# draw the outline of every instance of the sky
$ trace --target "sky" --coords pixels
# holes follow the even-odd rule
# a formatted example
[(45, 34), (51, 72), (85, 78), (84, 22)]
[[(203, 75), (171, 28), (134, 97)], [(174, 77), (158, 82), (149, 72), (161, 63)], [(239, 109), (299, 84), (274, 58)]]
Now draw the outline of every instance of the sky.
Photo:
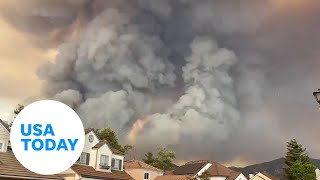
[(199, 159), (211, 159), (230, 165), (244, 165), (272, 160), (284, 156), (285, 150), (285, 142), (295, 138), (306, 147), (311, 157), (319, 158), (320, 148), (318, 143), (319, 111), (312, 92), (319, 88), (320, 42), (319, 31), (320, 3), (316, 0), (242, 0), (238, 1), (218, 0), (210, 1), (170, 0), (158, 1), (136, 0), (131, 1), (123, 0), (114, 1), (88, 0), (31, 0), (26, 3), (21, 0), (6, 1), (0, 0), (0, 68), (0, 119), (11, 120), (13, 111), (18, 103), (26, 105), (31, 102), (40, 99), (54, 99), (64, 102), (77, 111), (86, 127), (110, 127), (117, 132), (121, 142), (135, 145), (137, 154), (154, 149), (159, 144), (177, 152), (177, 162)]
[(34, 48), (32, 44), (29, 40), (27, 35), (23, 33), (18, 31), (7, 23), (2, 17), (0, 20), (0, 38), (2, 42), (0, 45), (0, 56), (1, 62), (0, 82), (1, 86), (0, 97), (0, 115), (1, 119), (5, 120), (9, 120), (12, 116), (14, 108), (16, 108), (18, 103), (23, 104), (24, 100), (30, 97), (35, 96), (40, 94), (40, 85), (41, 83), (35, 74), (37, 68), (42, 62), (50, 60), (54, 57), (54, 49), (42, 50), (43, 49)]

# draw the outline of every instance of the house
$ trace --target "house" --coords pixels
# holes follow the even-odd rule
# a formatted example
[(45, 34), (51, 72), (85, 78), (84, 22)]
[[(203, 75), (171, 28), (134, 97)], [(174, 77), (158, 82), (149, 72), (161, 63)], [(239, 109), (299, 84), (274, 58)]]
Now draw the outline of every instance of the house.
[(159, 169), (145, 163), (141, 161), (136, 160), (132, 160), (125, 163), (124, 166), (126, 173), (128, 173), (133, 179), (138, 180), (154, 180), (157, 176), (161, 176), (163, 175), (163, 171)]
[(183, 175), (188, 176), (194, 179), (200, 179), (204, 176), (205, 176), (211, 180), (247, 180), (247, 179), (242, 173), (234, 171), (216, 162), (207, 160), (202, 160), (200, 161), (192, 161), (185, 164), (181, 166), (176, 168), (172, 173), (171, 175), (164, 175), (164, 177), (166, 176), (170, 176), (170, 178), (174, 178), (175, 175), (177, 179)]
[(264, 172), (260, 173), (262, 172), (259, 172), (255, 174), (250, 174), (249, 176), (249, 180), (280, 180), (279, 178), (275, 177), (269, 173), (265, 171)]
[(190, 176), (186, 175), (166, 175), (162, 176), (159, 176), (154, 179), (156, 180), (192, 180), (194, 179)]
[(316, 180), (320, 180), (320, 170), (318, 169), (315, 170), (316, 176)]
[(55, 180), (62, 179), (61, 177), (54, 175), (40, 175), (32, 172), (27, 169), (22, 165), (21, 165), (12, 152), (0, 152), (0, 179), (7, 180)]
[(58, 174), (59, 176), (63, 177), (67, 180), (80, 180), (78, 179), (84, 180), (107, 179), (112, 179), (123, 180), (134, 179), (130, 175), (123, 171), (124, 154), (120, 152), (112, 147), (110, 145), (107, 141), (101, 141), (96, 134), (93, 129), (85, 129), (85, 143), (83, 151), (77, 162), (73, 166), (67, 170), (63, 172)]
[(10, 147), (10, 130), (8, 126), (5, 122), (0, 119), (0, 152), (6, 152), (8, 148), (9, 145)]

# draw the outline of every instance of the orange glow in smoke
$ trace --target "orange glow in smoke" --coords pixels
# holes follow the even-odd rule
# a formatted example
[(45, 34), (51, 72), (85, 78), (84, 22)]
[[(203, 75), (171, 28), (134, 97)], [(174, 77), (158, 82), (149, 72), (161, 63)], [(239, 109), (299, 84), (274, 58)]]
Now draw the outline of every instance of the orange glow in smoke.
[(130, 131), (128, 135), (128, 139), (131, 144), (135, 144), (137, 139), (138, 134), (142, 131), (145, 125), (148, 121), (149, 120), (145, 117), (141, 117), (143, 118), (138, 119), (133, 125), (131, 130)]

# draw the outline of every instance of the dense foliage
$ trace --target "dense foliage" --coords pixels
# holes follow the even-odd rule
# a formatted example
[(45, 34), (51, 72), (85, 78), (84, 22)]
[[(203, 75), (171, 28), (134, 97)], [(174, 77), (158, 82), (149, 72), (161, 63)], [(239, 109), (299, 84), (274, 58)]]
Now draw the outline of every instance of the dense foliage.
[(114, 148), (118, 150), (123, 153), (129, 153), (127, 152), (134, 148), (133, 147), (132, 145), (128, 145), (122, 146), (119, 144), (118, 139), (115, 132), (110, 128), (104, 128), (106, 129), (97, 130), (99, 129), (95, 130), (95, 131), (97, 135), (100, 139), (101, 140), (107, 140), (110, 145)]
[(298, 142), (294, 139), (288, 142), (287, 143), (287, 151), (285, 159), (285, 165), (286, 165), (284, 169), (285, 171), (286, 178), (290, 180), (315, 180), (316, 178), (315, 171), (316, 167), (315, 166), (311, 161), (306, 152), (306, 148), (305, 150), (300, 143), (299, 145)]
[(175, 152), (171, 151), (161, 147), (158, 148), (157, 156), (154, 156), (153, 153), (149, 152), (146, 155), (145, 153), (145, 158), (142, 160), (146, 163), (150, 165), (165, 171), (172, 170), (176, 167), (175, 166), (173, 163), (173, 159), (175, 158)]

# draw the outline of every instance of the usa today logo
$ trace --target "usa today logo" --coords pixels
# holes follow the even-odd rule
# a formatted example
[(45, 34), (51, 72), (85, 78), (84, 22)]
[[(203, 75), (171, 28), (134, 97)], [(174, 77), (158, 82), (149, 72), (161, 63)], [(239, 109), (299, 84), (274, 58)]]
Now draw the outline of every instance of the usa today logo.
[(44, 100), (42, 101), (34, 102), (23, 109), (15, 119), (11, 129), (10, 138), (12, 150), (18, 161), (26, 168), (36, 173), (44, 175), (50, 175), (59, 173), (64, 171), (71, 167), (79, 158), (83, 149), (85, 137), (83, 125), (78, 115), (68, 106), (60, 102), (49, 100)]

